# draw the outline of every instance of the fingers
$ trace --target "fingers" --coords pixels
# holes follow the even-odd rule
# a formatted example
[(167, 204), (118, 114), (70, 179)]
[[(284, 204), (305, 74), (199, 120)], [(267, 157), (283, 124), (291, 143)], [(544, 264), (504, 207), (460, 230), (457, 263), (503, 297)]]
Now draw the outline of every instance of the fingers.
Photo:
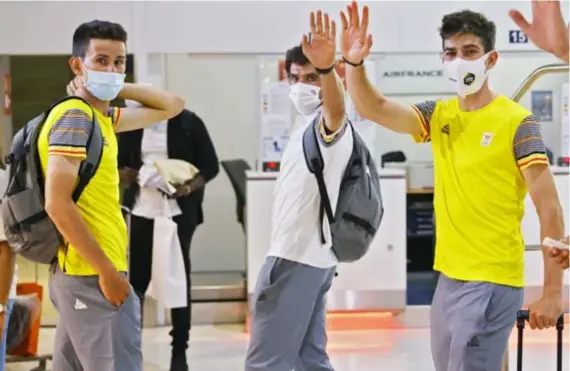
[(557, 263), (563, 266), (563, 268), (567, 268), (568, 266), (569, 256), (569, 252), (566, 250), (562, 250), (556, 257), (556, 259)]
[(516, 10), (509, 10), (509, 15), (513, 21), (523, 32), (527, 32), (527, 31), (531, 26), (530, 24), (520, 12)]
[(302, 47), (303, 54), (307, 55), (310, 48), (308, 35), (304, 34), (302, 37), (301, 45)]
[(353, 1), (350, 6), (351, 18), (351, 25), (356, 28), (358, 28), (360, 25), (360, 21), (358, 5), (356, 1)]
[(348, 20), (344, 11), (341, 11), (340, 14), (342, 30), (346, 30), (347, 29), (349, 24)]
[(321, 10), (319, 10), (317, 11), (316, 20), (316, 31), (319, 35), (323, 34), (323, 15)]
[(368, 33), (369, 15), (369, 10), (368, 6), (364, 6), (363, 11), (362, 18), (362, 22), (360, 26), (361, 27), (361, 31), (360, 38), (361, 44), (365, 44)]
[(310, 30), (313, 35), (317, 34), (317, 30), (315, 17), (315, 13), (313, 12), (311, 12), (310, 15)]
[(371, 34), (366, 37), (366, 41), (364, 44), (365, 46), (364, 51), (366, 52), (366, 56), (369, 53), (373, 44), (373, 37)]
[(348, 15), (348, 22), (347, 27), (350, 27), (353, 23), (352, 5), (353, 4), (350, 4), (346, 6), (346, 12)]
[(530, 313), (529, 322), (531, 329), (537, 329), (541, 330), (550, 328), (556, 325), (558, 318), (555, 318), (544, 313), (531, 311)]
[(334, 20), (331, 22), (330, 29), (330, 33), (329, 38), (334, 41), (335, 39), (336, 41), (336, 24)]
[[(330, 37), (330, 32), (331, 30), (329, 16), (326, 12), (324, 15), (324, 34), (328, 37)], [(320, 14), (320, 11), (319, 12)]]

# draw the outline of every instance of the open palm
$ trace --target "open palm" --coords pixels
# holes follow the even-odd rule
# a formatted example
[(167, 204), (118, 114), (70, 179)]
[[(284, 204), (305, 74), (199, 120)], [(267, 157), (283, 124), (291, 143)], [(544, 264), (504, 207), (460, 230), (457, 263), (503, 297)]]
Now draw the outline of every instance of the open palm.
[(532, 23), (529, 23), (519, 11), (515, 10), (511, 10), (509, 14), (512, 19), (536, 46), (561, 58), (565, 54), (567, 59), (569, 41), (568, 40), (569, 35), (567, 26), (562, 15), (560, 1), (546, 1), (532, 0), (532, 10), (533, 16)]
[(336, 27), (335, 22), (330, 20), (328, 14), (323, 14), (320, 9), (317, 13), (311, 12), (310, 17), (310, 31), (311, 29), (310, 40), (307, 35), (303, 35), (302, 46), (303, 53), (309, 60), (314, 67), (318, 69), (327, 69), (333, 66), (335, 62), (336, 50)]
[(369, 14), (369, 10), (367, 6), (363, 6), (362, 19), (361, 21), (360, 18), (358, 4), (354, 0), (347, 8), (346, 14), (341, 12), (342, 29), (341, 40), (341, 52), (345, 60), (346, 60), (354, 64), (360, 64), (364, 58), (368, 56), (373, 42), (372, 35), (368, 35)]

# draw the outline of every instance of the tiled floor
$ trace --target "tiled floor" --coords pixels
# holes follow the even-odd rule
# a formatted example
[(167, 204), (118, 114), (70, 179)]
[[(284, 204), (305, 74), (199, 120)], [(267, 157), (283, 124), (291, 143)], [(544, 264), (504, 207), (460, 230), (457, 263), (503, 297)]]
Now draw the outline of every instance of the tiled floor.
[[(362, 332), (344, 332), (332, 333), (329, 337), (332, 361), (337, 371), (376, 371), (380, 370), (401, 371), (433, 371), (429, 347), (429, 329), (411, 329)], [(243, 361), (248, 337), (242, 332), (242, 327), (234, 326), (215, 327), (203, 326), (194, 328), (191, 335), (192, 339), (189, 351), (190, 367), (191, 371), (243, 371)], [(543, 371), (556, 370), (555, 332), (527, 332), (525, 339), (525, 360), (524, 371)], [(169, 338), (167, 329), (144, 329), (144, 340), (145, 371), (154, 371), (167, 370), (169, 362)], [(42, 332), (40, 346), (42, 351), (47, 352), (51, 350), (50, 340), (53, 335), (53, 330), (47, 329)], [(510, 344), (511, 352), (510, 356), (511, 370), (514, 370), (516, 337), (512, 336)], [(564, 370), (568, 370), (568, 361), (569, 331), (564, 334), (565, 341)], [(34, 368), (34, 363), (8, 367), (9, 371), (26, 371)]]

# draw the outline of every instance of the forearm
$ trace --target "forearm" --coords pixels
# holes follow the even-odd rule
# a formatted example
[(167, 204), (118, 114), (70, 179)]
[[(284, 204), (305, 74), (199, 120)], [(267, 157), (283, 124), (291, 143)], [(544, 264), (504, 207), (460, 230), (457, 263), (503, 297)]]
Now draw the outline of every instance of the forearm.
[(125, 83), (124, 87), (119, 94), (119, 98), (127, 100), (132, 100), (140, 103), (146, 107), (171, 113), (170, 117), (176, 115), (184, 108), (184, 100), (178, 96), (161, 89), (149, 86), (129, 83)]
[(334, 70), (330, 73), (320, 75), (321, 89), (323, 104), (323, 113), (325, 117), (325, 123), (328, 129), (333, 132), (338, 130), (344, 122), (345, 114), (345, 102), (344, 91), (342, 83)]
[(8, 301), (10, 292), (11, 290), (14, 273), (15, 263), (15, 254), (11, 250), (11, 249), (5, 241), (0, 242), (0, 303), (4, 304)]
[(347, 65), (346, 70), (347, 89), (353, 103), (359, 115), (365, 118), (370, 118), (371, 114), (370, 113), (380, 105), (386, 98), (378, 91), (377, 91), (369, 81), (367, 77), (364, 65), (357, 67)]
[(97, 271), (100, 275), (111, 270), (115, 269), (111, 262), (90, 232), (77, 207), (71, 199), (68, 201), (59, 201), (55, 207), (45, 206), (48, 214), (66, 241), (71, 244), (74, 248), (87, 262), (92, 267)]
[[(556, 240), (561, 240), (564, 236), (564, 223), (562, 209), (560, 205), (556, 204), (546, 210), (539, 212), (539, 217), (541, 233), (541, 242), (546, 237), (552, 238)], [(544, 277), (543, 294), (561, 294), (563, 287), (563, 274), (564, 270), (548, 252), (550, 248), (544, 246), (542, 247), (544, 263)]]

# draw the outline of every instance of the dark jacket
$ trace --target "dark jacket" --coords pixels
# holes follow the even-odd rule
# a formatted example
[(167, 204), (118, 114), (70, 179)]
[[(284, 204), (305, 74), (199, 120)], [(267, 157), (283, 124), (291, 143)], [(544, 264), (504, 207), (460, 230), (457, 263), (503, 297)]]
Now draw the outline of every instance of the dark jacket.
[[(219, 173), (219, 164), (215, 149), (203, 121), (194, 113), (185, 109), (178, 115), (167, 122), (167, 146), (168, 158), (184, 160), (195, 165), (207, 182), (213, 179)], [(118, 161), (119, 169), (127, 167), (137, 170), (141, 169), (142, 163), (141, 149), (143, 134), (143, 129), (134, 131), (118, 133), (119, 148)], [(204, 189), (193, 191), (190, 195), (176, 199), (183, 214), (189, 217), (196, 226), (203, 222), (202, 204), (204, 196)], [(138, 184), (134, 184), (125, 190), (123, 197), (123, 205), (132, 209), (140, 188)]]

